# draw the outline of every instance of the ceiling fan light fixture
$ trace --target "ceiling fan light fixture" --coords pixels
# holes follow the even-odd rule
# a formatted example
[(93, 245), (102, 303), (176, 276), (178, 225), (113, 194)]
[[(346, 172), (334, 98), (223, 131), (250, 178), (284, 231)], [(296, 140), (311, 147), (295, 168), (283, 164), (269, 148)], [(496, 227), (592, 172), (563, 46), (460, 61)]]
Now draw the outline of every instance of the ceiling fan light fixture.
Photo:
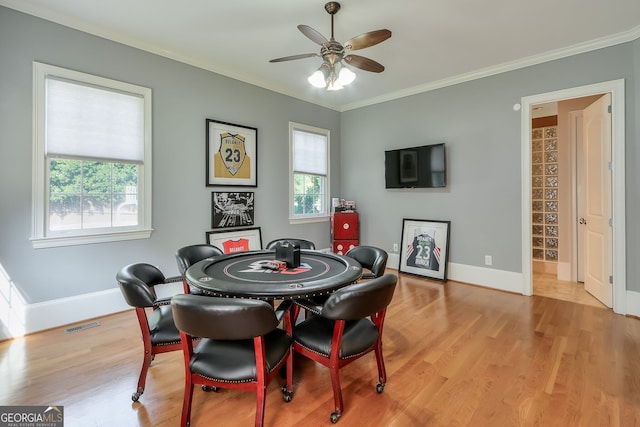
[(327, 86), (327, 91), (335, 91), (344, 89), (344, 86), (343, 86), (337, 81), (333, 82), (330, 82)]
[(324, 88), (326, 85), (325, 77), (321, 70), (316, 70), (312, 75), (307, 78), (308, 82), (313, 86), (319, 88)]
[(323, 61), (322, 65), (307, 79), (312, 86), (319, 88), (325, 88), (331, 91), (340, 90), (354, 81), (356, 74), (345, 66), (343, 60), (350, 66), (366, 71), (378, 73), (384, 71), (384, 66), (373, 60), (359, 55), (344, 54), (348, 51), (358, 50), (376, 45), (391, 37), (391, 31), (386, 29), (371, 31), (352, 38), (343, 44), (336, 41), (334, 37), (334, 16), (340, 9), (340, 3), (331, 1), (325, 4), (325, 10), (331, 17), (331, 38), (328, 39), (320, 33), (307, 25), (297, 25), (298, 30), (310, 40), (321, 46), (320, 54), (314, 53), (301, 54), (272, 59), (268, 62), (280, 62), (313, 57), (321, 57)]
[(329, 65), (324, 62), (312, 75), (307, 78), (308, 82), (315, 87), (320, 88), (324, 88), (327, 86), (327, 82), (331, 71)]
[(338, 78), (338, 82), (343, 86), (347, 85), (351, 83), (355, 80), (356, 76), (356, 74), (347, 68), (343, 66), (342, 66), (339, 73)]
[(329, 91), (334, 91), (343, 89), (347, 85), (351, 83), (355, 80), (356, 74), (341, 64), (339, 66), (339, 72), (336, 73), (337, 65), (332, 65), (325, 62), (307, 79), (312, 86), (319, 88), (325, 88)]

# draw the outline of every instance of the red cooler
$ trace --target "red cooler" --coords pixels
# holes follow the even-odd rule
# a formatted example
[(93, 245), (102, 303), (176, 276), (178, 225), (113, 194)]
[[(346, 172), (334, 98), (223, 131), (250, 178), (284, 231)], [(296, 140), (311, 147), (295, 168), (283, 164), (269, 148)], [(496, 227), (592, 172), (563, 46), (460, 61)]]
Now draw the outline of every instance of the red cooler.
[(337, 212), (333, 214), (331, 220), (332, 220), (331, 227), (333, 246), (333, 252), (340, 255), (344, 255), (350, 249), (359, 245), (359, 226), (358, 213), (354, 211), (350, 212)]
[(333, 240), (359, 240), (359, 231), (358, 212), (339, 212), (333, 214), (332, 219), (333, 222), (332, 226)]
[(358, 246), (359, 242), (358, 240), (334, 240), (333, 243), (333, 252), (339, 255), (345, 255), (348, 250), (356, 246)]

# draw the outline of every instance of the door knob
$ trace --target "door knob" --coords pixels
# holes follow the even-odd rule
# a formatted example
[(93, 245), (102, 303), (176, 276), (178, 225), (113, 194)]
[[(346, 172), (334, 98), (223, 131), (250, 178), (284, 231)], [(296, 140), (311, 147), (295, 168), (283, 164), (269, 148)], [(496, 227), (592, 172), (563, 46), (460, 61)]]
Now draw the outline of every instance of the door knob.
[(580, 224), (585, 224), (586, 226), (586, 220), (584, 218), (580, 218), (579, 221)]

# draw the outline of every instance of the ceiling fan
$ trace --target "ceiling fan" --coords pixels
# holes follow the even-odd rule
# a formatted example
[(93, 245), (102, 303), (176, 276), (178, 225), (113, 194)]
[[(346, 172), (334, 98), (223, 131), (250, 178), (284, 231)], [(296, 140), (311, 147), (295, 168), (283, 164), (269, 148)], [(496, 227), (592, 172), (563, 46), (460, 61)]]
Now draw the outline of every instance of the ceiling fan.
[(273, 59), (268, 62), (273, 63), (301, 59), (311, 57), (321, 57), (323, 62), (319, 69), (307, 79), (312, 85), (329, 90), (341, 90), (343, 86), (352, 82), (355, 78), (355, 74), (342, 63), (367, 71), (379, 73), (385, 70), (384, 66), (373, 60), (359, 55), (347, 54), (347, 52), (362, 49), (376, 45), (391, 37), (391, 31), (387, 29), (376, 30), (359, 35), (348, 40), (342, 45), (334, 39), (334, 16), (340, 9), (340, 3), (331, 1), (325, 4), (325, 9), (331, 16), (331, 36), (329, 40), (316, 30), (306, 25), (298, 25), (297, 27), (307, 38), (321, 46), (320, 53), (311, 53), (294, 55)]

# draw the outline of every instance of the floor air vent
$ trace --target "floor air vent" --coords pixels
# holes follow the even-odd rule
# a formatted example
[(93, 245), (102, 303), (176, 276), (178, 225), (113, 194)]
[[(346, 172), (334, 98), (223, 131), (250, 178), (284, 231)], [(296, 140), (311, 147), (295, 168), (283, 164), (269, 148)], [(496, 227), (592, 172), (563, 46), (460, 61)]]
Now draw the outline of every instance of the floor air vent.
[(68, 328), (63, 331), (66, 333), (70, 333), (75, 332), (86, 329), (98, 326), (100, 325), (100, 323), (96, 321), (89, 323), (72, 327)]

